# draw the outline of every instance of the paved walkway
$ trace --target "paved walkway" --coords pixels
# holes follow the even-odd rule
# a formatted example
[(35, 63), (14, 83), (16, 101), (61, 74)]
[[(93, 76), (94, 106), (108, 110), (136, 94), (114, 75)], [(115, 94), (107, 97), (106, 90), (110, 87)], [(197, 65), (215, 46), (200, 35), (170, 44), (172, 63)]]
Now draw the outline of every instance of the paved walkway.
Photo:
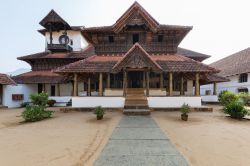
[(188, 166), (187, 162), (183, 157), (176, 149), (166, 136), (160, 129), (155, 122), (150, 116), (124, 116), (118, 125), (115, 129), (110, 139), (97, 160), (94, 165), (97, 166)]

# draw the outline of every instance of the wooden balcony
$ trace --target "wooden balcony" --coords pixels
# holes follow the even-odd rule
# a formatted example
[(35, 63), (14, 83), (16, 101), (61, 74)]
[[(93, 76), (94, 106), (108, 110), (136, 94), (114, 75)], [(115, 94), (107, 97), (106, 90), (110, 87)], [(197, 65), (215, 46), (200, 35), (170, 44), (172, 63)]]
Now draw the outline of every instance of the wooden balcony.
[(47, 49), (53, 52), (71, 52), (73, 50), (72, 47), (66, 44), (47, 44)]

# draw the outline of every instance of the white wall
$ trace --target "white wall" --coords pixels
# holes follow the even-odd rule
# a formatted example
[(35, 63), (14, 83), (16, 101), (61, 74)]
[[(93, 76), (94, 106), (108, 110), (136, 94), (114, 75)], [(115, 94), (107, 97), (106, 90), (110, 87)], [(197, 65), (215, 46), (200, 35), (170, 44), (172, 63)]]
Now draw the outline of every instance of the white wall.
[[(68, 30), (67, 32), (67, 36), (69, 36), (69, 38), (73, 41), (73, 45), (69, 45), (73, 48), (73, 51), (80, 51), (86, 47), (87, 46), (87, 42), (82, 35), (80, 31), (76, 31)], [(62, 34), (63, 35), (64, 30), (57, 32), (53, 32), (52, 34), (53, 40), (53, 44), (59, 44), (59, 38)], [(46, 42), (49, 43), (50, 43), (50, 33), (48, 32), (46, 32), (45, 37)]]
[[(250, 93), (250, 73), (248, 73), (248, 82), (240, 83), (239, 82), (239, 75), (232, 76), (228, 77), (226, 77), (232, 81), (227, 82), (217, 83), (217, 93), (218, 95), (221, 91), (226, 90), (230, 91), (234, 93), (238, 93), (238, 89), (241, 88), (248, 88), (248, 89)], [(213, 84), (207, 84), (209, 85), (205, 85), (201, 86), (201, 95), (205, 95), (206, 90), (210, 90), (212, 95), (213, 93)]]
[(72, 97), (73, 96), (52, 96), (54, 97), (50, 96), (49, 99), (52, 100), (56, 100), (57, 103), (55, 103), (55, 106), (66, 106), (68, 102), (69, 102)]
[(122, 108), (124, 107), (125, 99), (124, 97), (72, 97), (72, 107), (75, 108), (93, 108), (99, 106), (101, 106), (105, 108)]
[[(10, 108), (20, 107), (20, 104), (24, 102), (28, 102), (29, 100), (29, 95), (32, 93), (36, 93), (38, 91), (37, 86), (37, 84), (19, 84), (16, 86), (8, 85), (4, 85), (3, 88), (3, 105), (8, 106)], [(12, 94), (23, 94), (24, 96), (24, 100), (20, 101), (13, 101), (12, 98)]]
[(149, 107), (154, 108), (175, 108), (180, 107), (185, 103), (192, 107), (201, 107), (201, 97), (196, 97), (191, 96), (193, 97), (148, 97), (148, 103)]

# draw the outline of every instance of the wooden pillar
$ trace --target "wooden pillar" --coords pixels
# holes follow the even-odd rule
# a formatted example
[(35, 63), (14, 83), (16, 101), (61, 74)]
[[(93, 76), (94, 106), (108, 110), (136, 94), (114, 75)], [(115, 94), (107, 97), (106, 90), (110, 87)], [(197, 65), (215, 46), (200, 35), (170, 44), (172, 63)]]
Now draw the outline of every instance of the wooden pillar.
[(103, 73), (99, 73), (99, 96), (103, 96)]
[(74, 88), (73, 93), (74, 91), (73, 95), (74, 96), (78, 96), (78, 74), (75, 73), (74, 76), (74, 84), (73, 88), (74, 86), (73, 90)]
[(110, 88), (110, 73), (108, 73), (107, 76), (107, 88)]
[(87, 85), (88, 83), (87, 92), (87, 96), (91, 96), (91, 79), (92, 78), (88, 77), (88, 81)]
[(57, 96), (58, 96), (62, 95), (60, 93), (60, 84), (58, 82), (57, 87)]
[(146, 96), (149, 96), (149, 71), (147, 71), (146, 74)]
[(42, 90), (45, 94), (46, 92), (46, 84), (44, 82), (43, 86), (43, 90)]
[(196, 73), (195, 76), (195, 96), (200, 96), (200, 90), (199, 77), (199, 73)]
[(143, 73), (143, 88), (146, 88), (146, 78), (144, 70)]
[(217, 95), (217, 83), (215, 81), (213, 84), (213, 95)]
[(164, 78), (163, 77), (163, 73), (160, 73), (160, 89), (163, 89), (163, 82)]
[(169, 96), (173, 96), (173, 74), (171, 71), (169, 74)]
[(3, 86), (4, 85), (0, 84), (0, 105), (4, 104), (2, 103), (3, 95)]
[(182, 74), (181, 76), (181, 80), (180, 85), (181, 83), (180, 90), (180, 95), (184, 95), (184, 79)]
[(123, 96), (126, 96), (127, 84), (127, 71), (124, 70), (123, 75)]

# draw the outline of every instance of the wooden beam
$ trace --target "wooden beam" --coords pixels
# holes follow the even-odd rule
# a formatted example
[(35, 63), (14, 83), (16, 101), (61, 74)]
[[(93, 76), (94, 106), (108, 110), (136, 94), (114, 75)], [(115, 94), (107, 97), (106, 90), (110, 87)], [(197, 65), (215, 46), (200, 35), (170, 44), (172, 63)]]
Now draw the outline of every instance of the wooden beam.
[(163, 73), (160, 73), (160, 89), (163, 89), (163, 82), (164, 80)]
[(91, 96), (91, 79), (92, 78), (88, 77), (88, 81), (87, 85), (88, 83), (87, 96)]
[(147, 71), (146, 74), (146, 95), (149, 96), (149, 71)]
[(99, 96), (103, 96), (103, 73), (99, 73)]
[(181, 77), (181, 81), (180, 85), (181, 83), (180, 90), (180, 95), (184, 95), (184, 78), (182, 73)]
[(146, 88), (146, 78), (144, 70), (143, 73), (143, 88)]
[(126, 96), (127, 84), (127, 71), (124, 70), (123, 75), (123, 96), (125, 97)]
[(74, 75), (74, 91), (73, 96), (78, 96), (78, 75), (76, 72)]
[(173, 96), (173, 74), (171, 71), (169, 74), (169, 96)]
[(58, 82), (57, 87), (57, 96), (58, 96), (62, 95), (60, 93), (60, 84)]
[(195, 76), (195, 96), (200, 96), (200, 90), (199, 77), (199, 73), (196, 73)]
[(215, 81), (213, 84), (213, 95), (217, 95), (217, 83)]
[(110, 73), (108, 73), (107, 76), (107, 88), (110, 88)]

